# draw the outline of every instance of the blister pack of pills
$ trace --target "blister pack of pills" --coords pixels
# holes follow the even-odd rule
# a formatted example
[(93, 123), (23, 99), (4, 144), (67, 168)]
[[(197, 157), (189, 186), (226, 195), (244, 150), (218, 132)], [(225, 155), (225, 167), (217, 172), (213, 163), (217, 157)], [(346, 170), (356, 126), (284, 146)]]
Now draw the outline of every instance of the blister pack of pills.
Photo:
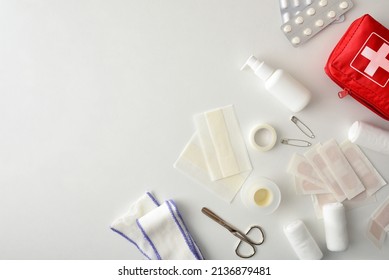
[(303, 9), (312, 4), (313, 0), (279, 0), (281, 17), (282, 17), (282, 22), (285, 23), (289, 21), (292, 16), (296, 15), (302, 11)]
[(337, 20), (354, 6), (352, 0), (316, 0), (318, 1), (313, 1), (302, 10), (296, 14), (290, 13), (286, 17), (290, 17), (288, 21), (281, 25), (281, 30), (294, 47), (298, 47), (310, 39), (330, 24)]
[[(282, 23), (285, 23), (289, 21), (292, 16), (296, 15), (302, 11), (303, 9), (312, 4), (315, 0), (279, 0), (279, 4), (282, 21)], [(336, 23), (343, 22), (344, 20), (344, 15), (342, 15), (339, 19), (334, 22)]]

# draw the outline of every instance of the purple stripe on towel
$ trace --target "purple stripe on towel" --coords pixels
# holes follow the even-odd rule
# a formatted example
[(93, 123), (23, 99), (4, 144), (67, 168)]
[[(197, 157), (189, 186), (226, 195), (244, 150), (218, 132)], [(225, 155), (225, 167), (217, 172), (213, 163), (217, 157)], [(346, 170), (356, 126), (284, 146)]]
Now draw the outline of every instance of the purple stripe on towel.
[(197, 259), (202, 260), (204, 259), (200, 250), (195, 242), (188, 229), (181, 214), (180, 213), (176, 204), (174, 201), (175, 200), (169, 200), (169, 201), (175, 208), (177, 214), (180, 219), (181, 220), (186, 232), (187, 232), (188, 236), (191, 240), (199, 258)]
[(159, 202), (158, 202), (154, 196), (149, 192), (146, 192), (146, 193), (153, 202), (158, 206), (160, 206)]
[[(167, 205), (172, 216), (174, 220), (185, 240), (185, 241), (193, 255), (195, 256), (195, 258), (199, 260), (203, 258), (199, 252), (198, 253), (197, 247), (194, 243), (194, 242), (179, 212), (178, 209), (175, 204), (174, 201), (170, 200), (168, 202), (167, 200)], [(175, 214), (177, 214), (177, 215), (181, 221), (183, 226), (184, 226), (184, 229), (182, 228), (181, 223), (179, 223)], [(171, 205), (169, 204), (173, 205), (175, 209), (173, 210)]]
[(129, 241), (134, 245), (135, 245), (140, 252), (148, 259), (151, 260), (151, 258), (140, 248), (138, 244), (131, 239), (123, 233), (116, 229), (111, 227), (111, 230), (117, 233)]
[(143, 234), (145, 239), (147, 240), (153, 249), (156, 255), (158, 260), (161, 260), (161, 257), (158, 252), (154, 244), (146, 233), (145, 231), (139, 222), (137, 218), (136, 221), (136, 222), (139, 228)]

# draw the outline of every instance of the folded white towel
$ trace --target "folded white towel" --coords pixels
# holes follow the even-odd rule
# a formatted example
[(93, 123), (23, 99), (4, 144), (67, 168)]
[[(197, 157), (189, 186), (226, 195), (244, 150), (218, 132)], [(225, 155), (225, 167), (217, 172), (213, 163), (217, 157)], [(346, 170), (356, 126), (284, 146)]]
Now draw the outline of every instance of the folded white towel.
[(133, 243), (146, 258), (152, 260), (199, 260), (203, 259), (201, 252), (190, 234), (173, 200), (169, 200), (160, 205), (153, 195), (148, 192), (131, 205), (129, 211), (124, 215), (112, 223), (111, 229)]

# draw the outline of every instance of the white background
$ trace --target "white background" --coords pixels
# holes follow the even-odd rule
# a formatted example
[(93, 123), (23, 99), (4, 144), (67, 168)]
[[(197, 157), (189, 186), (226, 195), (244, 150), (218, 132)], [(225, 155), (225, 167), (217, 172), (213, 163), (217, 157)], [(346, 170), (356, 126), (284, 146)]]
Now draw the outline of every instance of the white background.
[[(389, 186), (377, 192), (378, 203), (348, 211), (350, 246), (346, 252), (332, 253), (325, 249), (323, 222), (315, 218), (310, 197), (295, 195), (292, 177), (286, 173), (287, 164), (293, 153), (306, 150), (277, 144), (273, 150), (262, 154), (247, 147), (254, 169), (252, 175), (269, 177), (279, 185), (283, 200), (278, 210), (269, 216), (260, 216), (244, 207), (238, 195), (231, 204), (223, 202), (200, 185), (174, 169), (173, 164), (194, 131), (192, 115), (233, 103), (247, 144), (251, 126), (265, 122), (275, 127), (279, 137), (299, 137), (303, 136), (289, 120), (291, 113), (266, 92), (263, 85), (250, 71), (239, 72), (241, 66), (252, 53), (272, 65), (285, 69), (312, 90), (313, 97), (309, 106), (297, 115), (310, 126), (316, 135), (315, 144), (333, 138), (340, 142), (346, 139), (348, 129), (355, 120), (363, 120), (389, 130), (389, 123), (364, 107), (350, 97), (341, 100), (336, 96), (339, 89), (324, 73), (323, 68), (330, 52), (352, 21), (368, 13), (389, 28), (389, 1), (354, 1), (355, 6), (346, 16), (346, 22), (330, 26), (300, 48), (293, 48), (280, 31), (281, 20), (278, 0), (169, 0), (161, 1), (139, 0), (35, 0), (0, 0), (0, 259), (143, 259), (141, 255), (132, 244), (109, 229), (111, 222), (126, 211), (131, 203), (147, 190), (152, 191), (160, 201), (171, 198), (175, 200), (193, 236), (207, 259), (239, 259), (234, 255), (235, 238), (200, 212), (202, 206), (207, 206), (233, 224), (242, 229), (252, 224), (261, 224), (268, 238), (255, 255), (256, 259), (297, 259), (281, 230), (284, 225), (297, 218), (304, 221), (322, 249), (325, 259), (389, 259), (389, 241), (379, 251), (365, 236), (368, 217), (389, 194)], [(388, 156), (362, 149), (387, 181), (389, 179)]]

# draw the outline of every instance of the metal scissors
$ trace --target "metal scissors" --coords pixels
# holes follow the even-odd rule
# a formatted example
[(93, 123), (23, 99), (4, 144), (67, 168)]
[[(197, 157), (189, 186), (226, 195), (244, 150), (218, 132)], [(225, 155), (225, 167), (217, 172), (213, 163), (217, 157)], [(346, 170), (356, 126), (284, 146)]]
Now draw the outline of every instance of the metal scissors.
[[(203, 214), (204, 214), (225, 228), (229, 231), (240, 240), (235, 250), (236, 255), (242, 258), (249, 258), (253, 256), (256, 252), (256, 246), (260, 245), (264, 242), (265, 238), (264, 232), (260, 226), (256, 225), (250, 227), (248, 231), (244, 233), (235, 227), (224, 220), (219, 216), (209, 209), (204, 206), (201, 210)], [(248, 245), (252, 248), (252, 252), (246, 255), (241, 253), (239, 249), (243, 242)], [(255, 241), (247, 235), (254, 229), (256, 229), (259, 231), (260, 237), (258, 241)]]

